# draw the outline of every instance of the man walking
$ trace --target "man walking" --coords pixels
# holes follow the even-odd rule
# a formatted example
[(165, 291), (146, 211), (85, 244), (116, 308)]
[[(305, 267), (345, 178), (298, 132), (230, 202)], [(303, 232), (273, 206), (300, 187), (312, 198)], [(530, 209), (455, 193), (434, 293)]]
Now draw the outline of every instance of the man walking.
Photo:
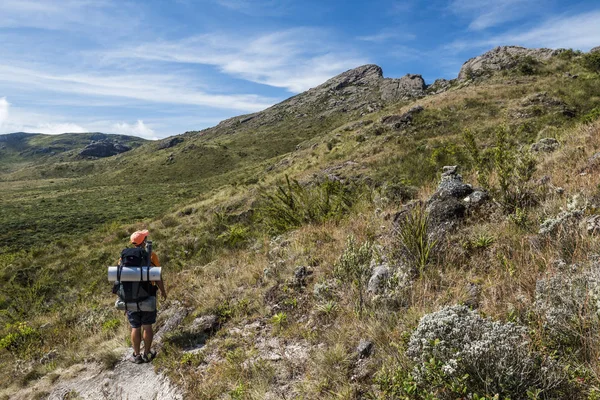
[[(157, 310), (152, 311), (126, 311), (127, 316), (131, 327), (131, 339), (133, 350), (133, 354), (129, 357), (129, 361), (138, 364), (152, 361), (156, 356), (156, 352), (151, 349), (153, 338), (153, 329), (152, 325), (156, 322)], [(162, 299), (166, 301), (167, 295), (163, 281), (161, 280), (156, 282), (140, 282), (141, 287), (152, 296), (156, 296), (157, 288), (160, 289)], [(137, 248), (145, 248), (149, 230), (135, 231), (130, 238), (130, 242)], [(150, 252), (150, 262), (151, 266), (160, 266), (158, 257), (155, 252)], [(141, 340), (144, 339), (144, 353), (141, 355)]]

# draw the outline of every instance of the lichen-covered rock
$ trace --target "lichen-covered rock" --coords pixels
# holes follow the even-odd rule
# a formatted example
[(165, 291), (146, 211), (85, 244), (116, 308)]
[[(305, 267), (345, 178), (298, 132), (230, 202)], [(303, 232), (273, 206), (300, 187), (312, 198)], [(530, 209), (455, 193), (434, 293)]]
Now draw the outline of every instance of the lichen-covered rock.
[(475, 210), (485, 203), (489, 198), (488, 194), (482, 189), (475, 190), (470, 184), (466, 184), (462, 181), (462, 177), (458, 172), (458, 166), (444, 166), (441, 176), (441, 180), (436, 191), (427, 202), (426, 208), (429, 218), (429, 226), (434, 235), (442, 235), (456, 226), (457, 222), (466, 216), (469, 209)]
[(371, 276), (368, 282), (367, 289), (368, 292), (374, 294), (379, 294), (383, 292), (388, 281), (390, 277), (390, 268), (386, 265), (379, 265), (374, 268)]
[(413, 120), (413, 116), (423, 111), (424, 109), (422, 106), (418, 105), (413, 107), (406, 112), (402, 114), (398, 115), (395, 114), (386, 116), (381, 119), (382, 124), (393, 126), (392, 127), (397, 130), (410, 126)]
[(176, 136), (171, 138), (160, 141), (157, 145), (157, 149), (160, 150), (164, 149), (171, 148), (183, 142), (184, 142), (184, 138)]
[(447, 79), (439, 78), (441, 79), (436, 79), (433, 84), (432, 84), (427, 87), (427, 93), (432, 95), (442, 93), (448, 90), (452, 85), (453, 81), (445, 80)]
[(557, 233), (561, 229), (565, 229), (573, 226), (578, 223), (583, 215), (583, 211), (579, 210), (573, 211), (563, 211), (559, 213), (556, 217), (544, 220), (540, 226), (538, 233), (541, 235), (553, 235)]
[(470, 59), (463, 64), (458, 76), (458, 81), (463, 81), (475, 77), (480, 76), (490, 71), (499, 71), (513, 68), (518, 65), (519, 61), (527, 57), (539, 62), (548, 59), (558, 53), (554, 50), (550, 49), (531, 49), (515, 46), (501, 46), (493, 49), (479, 56)]
[(468, 390), (473, 392), (501, 394), (501, 397), (522, 398), (528, 389), (535, 388), (549, 390), (560, 382), (558, 368), (550, 361), (531, 351), (527, 328), (510, 323), (497, 322), (480, 316), (476, 311), (471, 311), (465, 306), (451, 306), (422, 317), (410, 339), (407, 354), (416, 363), (413, 374), (418, 383), (426, 387), (430, 384), (428, 370), (431, 358), (441, 363), (441, 371), (449, 383), (468, 375)]
[(372, 341), (364, 339), (361, 339), (358, 346), (356, 350), (358, 355), (360, 359), (362, 359), (370, 357), (373, 351), (374, 345)]
[(592, 235), (596, 235), (600, 233), (600, 215), (595, 215), (588, 217), (585, 222), (586, 226), (586, 230), (588, 234)]
[(468, 204), (466, 205), (469, 207), (477, 207), (483, 204), (487, 201), (489, 200), (489, 195), (486, 191), (477, 189), (473, 191), (473, 192), (463, 199), (463, 201)]
[(214, 330), (219, 326), (218, 317), (215, 315), (205, 315), (195, 319), (187, 330), (188, 332), (196, 334), (206, 332), (210, 332)]
[(543, 152), (548, 153), (556, 151), (559, 148), (560, 144), (557, 139), (551, 138), (542, 138), (537, 142), (531, 145), (531, 151), (538, 152)]

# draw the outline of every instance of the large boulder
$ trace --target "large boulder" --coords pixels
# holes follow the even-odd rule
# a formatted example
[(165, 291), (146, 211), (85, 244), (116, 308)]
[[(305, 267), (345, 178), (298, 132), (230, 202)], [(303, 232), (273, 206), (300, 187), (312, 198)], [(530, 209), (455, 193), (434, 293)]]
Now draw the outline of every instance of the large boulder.
[(380, 83), (381, 98), (385, 101), (390, 101), (403, 100), (421, 97), (425, 95), (426, 85), (424, 80), (421, 75), (415, 74), (408, 74), (403, 77), (398, 79), (384, 78)]
[(488, 194), (482, 189), (475, 189), (469, 184), (464, 183), (461, 176), (458, 172), (458, 166), (444, 166), (440, 182), (436, 191), (426, 203), (426, 210), (429, 216), (429, 227), (435, 235), (442, 235), (456, 226), (458, 222), (466, 216), (468, 211), (476, 209), (483, 205), (489, 198)]
[(185, 140), (181, 137), (174, 137), (167, 139), (163, 140), (158, 143), (157, 148), (159, 150), (170, 148), (171, 148), (183, 142)]
[(423, 111), (425, 109), (420, 105), (416, 105), (418, 106), (413, 107), (406, 112), (402, 114), (394, 114), (385, 116), (381, 119), (381, 123), (383, 124), (392, 126), (395, 129), (401, 129), (411, 124), (413, 120), (413, 116)]
[(499, 71), (514, 68), (523, 58), (530, 58), (536, 61), (543, 61), (548, 59), (558, 53), (555, 50), (543, 48), (539, 49), (531, 49), (515, 46), (501, 46), (493, 49), (479, 56), (470, 59), (463, 64), (458, 76), (458, 80), (462, 81), (470, 79), (474, 77), (480, 76), (490, 71)]

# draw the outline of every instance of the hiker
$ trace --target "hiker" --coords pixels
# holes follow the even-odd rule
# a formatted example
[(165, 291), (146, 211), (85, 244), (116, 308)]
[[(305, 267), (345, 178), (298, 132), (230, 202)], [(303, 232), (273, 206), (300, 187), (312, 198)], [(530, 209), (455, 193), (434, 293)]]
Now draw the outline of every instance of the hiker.
[[(133, 354), (129, 357), (129, 361), (138, 364), (152, 361), (156, 356), (156, 352), (151, 348), (153, 337), (153, 325), (156, 321), (157, 312), (155, 308), (154, 311), (135, 311), (125, 310), (131, 327), (131, 339), (133, 350)], [(145, 252), (146, 242), (148, 235), (148, 230), (135, 231), (130, 237), (130, 241), (135, 247), (132, 249), (137, 249), (144, 250), (138, 253), (144, 256), (147, 264), (147, 253)], [(167, 300), (167, 294), (162, 280), (161, 280), (156, 282), (145, 281), (139, 283), (141, 289), (146, 291), (151, 296), (156, 296), (157, 288), (160, 289), (162, 299)], [(155, 252), (151, 252), (150, 262), (151, 266), (159, 266), (159, 259)], [(144, 352), (142, 355), (140, 351), (142, 336), (144, 341)], [(129, 251), (131, 253), (131, 248), (124, 249), (119, 264), (123, 258), (123, 254)]]

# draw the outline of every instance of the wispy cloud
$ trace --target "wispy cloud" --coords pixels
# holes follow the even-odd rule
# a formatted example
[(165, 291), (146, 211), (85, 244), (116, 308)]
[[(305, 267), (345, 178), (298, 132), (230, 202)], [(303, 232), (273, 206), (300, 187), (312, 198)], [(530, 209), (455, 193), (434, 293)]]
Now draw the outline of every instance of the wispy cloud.
[(104, 53), (108, 59), (130, 58), (217, 66), (220, 71), (235, 77), (266, 85), (285, 88), (292, 92), (300, 92), (323, 82), (334, 75), (367, 62), (364, 58), (358, 56), (350, 49), (327, 39), (330, 35), (325, 30), (313, 28), (296, 28), (249, 37), (235, 36), (227, 33), (219, 34), (215, 33), (195, 36), (176, 41), (165, 41), (145, 44)]
[(359, 36), (355, 39), (362, 41), (368, 42), (381, 43), (394, 40), (395, 41), (405, 41), (414, 40), (417, 36), (411, 33), (402, 32), (390, 29), (383, 29), (378, 32), (374, 34), (370, 35)]
[(572, 48), (586, 51), (600, 43), (600, 10), (568, 16), (563, 16), (550, 19), (530, 29), (511, 31), (479, 40), (458, 40), (448, 45), (447, 49), (454, 51), (462, 51), (475, 48), (489, 48), (500, 45), (518, 45), (526, 47)]
[(291, 2), (290, 0), (216, 0), (216, 3), (228, 9), (251, 16), (258, 16), (262, 17), (269, 16), (281, 16), (288, 13)]
[(110, 0), (62, 0), (58, 1), (36, 0), (2, 0), (0, 11), (2, 15), (0, 19), (0, 27), (7, 28), (31, 28), (66, 31), (85, 30), (90, 34), (90, 27), (96, 27), (95, 32), (105, 34), (118, 32), (122, 34), (130, 31), (139, 25), (139, 17), (127, 2), (117, 2)]
[(2, 127), (5, 122), (8, 118), (9, 114), (9, 110), (10, 104), (6, 99), (6, 97), (2, 97), (1, 99), (0, 97), (0, 128)]
[(468, 29), (477, 31), (501, 25), (505, 23), (521, 19), (531, 14), (543, 10), (539, 6), (539, 0), (453, 0), (450, 5), (450, 10), (459, 16), (471, 19)]
[(209, 94), (199, 90), (195, 90), (190, 81), (173, 75), (115, 75), (99, 76), (83, 74), (51, 74), (40, 70), (0, 65), (0, 82), (4, 81), (5, 85), (15, 85), (22, 84), (48, 91), (95, 96), (110, 96), (120, 98), (127, 98), (160, 103), (184, 104), (252, 112), (261, 110), (273, 104), (275, 100), (252, 94), (231, 95)]
[(138, 120), (135, 124), (129, 124), (125, 122), (117, 123), (110, 128), (110, 132), (119, 134), (136, 136), (152, 140), (157, 139), (157, 136), (153, 129), (147, 126), (142, 120)]
[(30, 130), (32, 132), (49, 134), (53, 135), (65, 133), (82, 133), (90, 131), (78, 125), (73, 123), (41, 123), (38, 124)]
[(70, 132), (70, 133), (83, 132), (88, 132), (85, 128), (77, 124), (69, 122), (61, 121), (62, 117), (55, 115), (47, 115), (26, 111), (19, 108), (13, 108), (6, 98), (4, 97), (0, 99), (0, 133), (8, 133), (20, 131), (39, 133), (56, 134)]

